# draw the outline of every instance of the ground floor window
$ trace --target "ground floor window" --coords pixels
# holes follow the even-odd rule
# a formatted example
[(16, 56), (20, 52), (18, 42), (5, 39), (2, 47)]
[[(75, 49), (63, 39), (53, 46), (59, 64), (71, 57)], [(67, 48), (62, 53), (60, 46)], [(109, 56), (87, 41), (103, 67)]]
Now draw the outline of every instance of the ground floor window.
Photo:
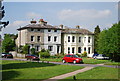
[(89, 46), (88, 48), (88, 54), (90, 54), (90, 52), (91, 48)]
[(68, 47), (68, 54), (70, 54), (70, 47)]
[(84, 47), (84, 51), (86, 51), (86, 47)]
[(78, 47), (78, 53), (81, 53), (81, 47)]
[(48, 46), (48, 50), (51, 51), (53, 51), (53, 46)]
[(36, 51), (39, 51), (40, 46), (36, 46)]
[(74, 52), (75, 48), (73, 46), (72, 48), (72, 52), (74, 55)]

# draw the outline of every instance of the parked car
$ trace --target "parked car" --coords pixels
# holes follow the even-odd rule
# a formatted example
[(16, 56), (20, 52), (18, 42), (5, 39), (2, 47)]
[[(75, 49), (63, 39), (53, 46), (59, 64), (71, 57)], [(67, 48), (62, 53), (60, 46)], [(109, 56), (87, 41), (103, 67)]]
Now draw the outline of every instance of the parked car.
[(107, 55), (101, 54), (98, 55), (93, 58), (96, 59), (105, 59), (109, 60), (111, 58), (107, 57), (105, 56)]
[(10, 53), (2, 53), (2, 58), (13, 58), (13, 55)]
[(29, 54), (24, 57), (28, 60), (35, 60), (39, 61), (40, 60), (38, 56), (37, 55), (33, 55)]
[(93, 58), (94, 58), (100, 54), (94, 53), (92, 57)]
[(80, 58), (76, 55), (72, 54), (69, 54), (65, 55), (62, 59), (63, 64), (64, 63), (67, 62), (71, 62), (75, 64), (78, 63), (83, 63), (83, 62), (82, 58)]

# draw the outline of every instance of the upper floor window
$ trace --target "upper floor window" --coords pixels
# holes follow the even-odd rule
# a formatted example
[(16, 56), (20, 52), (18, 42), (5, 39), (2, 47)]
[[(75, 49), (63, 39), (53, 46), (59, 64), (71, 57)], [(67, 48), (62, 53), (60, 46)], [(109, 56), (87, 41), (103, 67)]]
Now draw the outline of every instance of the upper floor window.
[(51, 41), (51, 36), (48, 36), (48, 41)]
[(57, 30), (54, 30), (54, 32), (57, 32)]
[(70, 36), (68, 36), (68, 42), (70, 42)]
[(57, 40), (57, 36), (54, 37), (54, 42), (58, 41)]
[(40, 31), (40, 29), (36, 29), (39, 31)]
[(90, 43), (90, 41), (91, 37), (88, 37), (88, 43)]
[(34, 31), (33, 27), (32, 29), (31, 27), (31, 31)]
[(31, 41), (34, 41), (34, 36), (31, 36)]
[(37, 36), (37, 40), (39, 43), (40, 39), (40, 36)]
[(75, 36), (72, 36), (72, 42), (75, 42)]
[(50, 28), (48, 31), (49, 32), (51, 32)]
[(48, 50), (51, 51), (53, 50), (53, 46), (48, 46)]
[(81, 42), (81, 37), (79, 37), (79, 42)]

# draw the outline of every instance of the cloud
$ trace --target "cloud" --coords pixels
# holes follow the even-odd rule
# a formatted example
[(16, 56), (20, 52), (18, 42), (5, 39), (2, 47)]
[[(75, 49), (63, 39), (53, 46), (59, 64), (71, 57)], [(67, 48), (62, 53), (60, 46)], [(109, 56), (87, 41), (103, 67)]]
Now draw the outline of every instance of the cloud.
[(28, 21), (23, 21), (17, 20), (15, 21), (14, 21), (7, 26), (7, 27), (3, 29), (2, 34), (3, 35), (6, 33), (13, 33), (14, 34), (18, 32), (17, 29), (21, 27), (19, 26), (24, 26), (28, 24), (30, 22)]
[(97, 19), (105, 18), (106, 17), (110, 17), (108, 16), (112, 13), (111, 12), (110, 10), (102, 10), (88, 9), (77, 10), (65, 9), (67, 10), (63, 10), (58, 13), (58, 16), (60, 20), (74, 20), (87, 21)]
[(41, 14), (39, 14), (34, 12), (30, 12), (26, 14), (27, 18), (33, 19), (34, 17), (36, 19), (37, 17), (37, 19), (41, 17)]

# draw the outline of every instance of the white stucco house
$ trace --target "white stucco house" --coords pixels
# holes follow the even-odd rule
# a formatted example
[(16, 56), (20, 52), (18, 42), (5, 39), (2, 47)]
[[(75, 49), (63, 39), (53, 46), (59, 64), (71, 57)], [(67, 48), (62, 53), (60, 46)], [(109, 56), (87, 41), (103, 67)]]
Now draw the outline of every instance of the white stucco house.
[(94, 33), (91, 32), (85, 29), (83, 29), (78, 26), (75, 27), (77, 28), (63, 28), (62, 33), (62, 40), (63, 38), (62, 43), (62, 51), (67, 54), (82, 54), (83, 52), (87, 52), (87, 56), (90, 57), (93, 55), (94, 51)]

